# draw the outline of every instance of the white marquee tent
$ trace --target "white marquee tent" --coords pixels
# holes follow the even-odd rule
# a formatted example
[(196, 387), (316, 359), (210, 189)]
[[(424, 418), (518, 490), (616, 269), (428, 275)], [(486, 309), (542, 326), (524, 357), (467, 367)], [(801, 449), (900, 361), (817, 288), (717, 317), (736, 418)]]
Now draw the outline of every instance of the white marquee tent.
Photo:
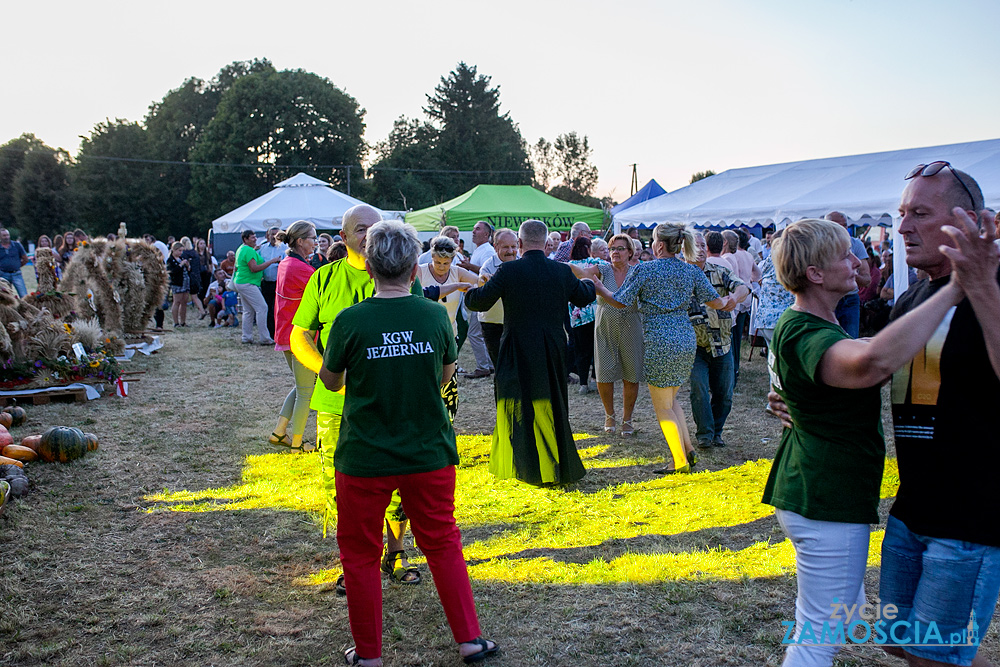
[[(302, 173), (292, 177), (276, 184), (271, 191), (214, 220), (212, 226), (214, 234), (238, 234), (245, 230), (261, 232), (272, 226), (284, 228), (296, 220), (305, 220), (313, 223), (320, 229), (340, 229), (343, 215), (348, 209), (363, 202), (336, 190), (327, 183)], [(393, 213), (381, 212), (383, 219), (398, 217)]]
[(843, 211), (853, 223), (891, 226), (896, 215), (906, 173), (918, 164), (944, 160), (973, 176), (983, 189), (987, 208), (997, 209), (1000, 205), (1000, 139), (795, 162), (728, 170), (667, 194), (659, 196), (625, 210), (614, 218), (615, 225), (647, 227), (665, 221), (690, 223), (698, 227), (764, 226), (809, 217), (821, 217), (832, 210)]

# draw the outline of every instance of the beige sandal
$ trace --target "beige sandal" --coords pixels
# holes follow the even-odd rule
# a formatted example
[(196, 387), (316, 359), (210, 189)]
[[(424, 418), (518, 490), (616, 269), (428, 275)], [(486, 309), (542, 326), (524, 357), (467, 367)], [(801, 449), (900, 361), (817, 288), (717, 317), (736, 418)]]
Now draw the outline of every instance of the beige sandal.
[(613, 434), (616, 432), (616, 424), (615, 415), (606, 415), (604, 426), (604, 430), (606, 433)]
[(631, 420), (623, 420), (621, 427), (621, 435), (626, 437), (634, 435), (635, 431), (634, 427)]

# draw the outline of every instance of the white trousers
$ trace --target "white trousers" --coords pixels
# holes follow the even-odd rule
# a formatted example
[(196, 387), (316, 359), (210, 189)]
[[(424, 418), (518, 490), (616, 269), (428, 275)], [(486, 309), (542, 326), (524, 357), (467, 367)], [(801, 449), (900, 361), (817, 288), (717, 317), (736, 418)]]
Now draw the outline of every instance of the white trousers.
[(470, 311), (465, 307), (464, 298), (464, 294), (461, 306), (463, 314), (467, 321), (468, 327), (466, 338), (472, 349), (477, 365), (477, 369), (486, 370), (492, 370), (492, 365), (482, 332), (480, 320), (478, 319), (479, 312)]
[(259, 286), (252, 284), (240, 284), (234, 283), (234, 287), (239, 295), (242, 306), (242, 342), (249, 343), (253, 341), (253, 326), (255, 321), (256, 323), (261, 344), (271, 344), (275, 343), (270, 337), (267, 325), (267, 319), (268, 307)]
[[(834, 604), (858, 605), (857, 611), (866, 603), (864, 584), (870, 533), (869, 525), (811, 520), (793, 512), (777, 509), (775, 513), (779, 523), (795, 547), (798, 591), (795, 614), (796, 623), (794, 637), (798, 639), (807, 621), (818, 643), (822, 643), (823, 623), (832, 626), (839, 622), (830, 616), (835, 613)], [(794, 643), (787, 647), (782, 667), (830, 667), (840, 646), (815, 646)], [(843, 621), (846, 631), (847, 622)]]

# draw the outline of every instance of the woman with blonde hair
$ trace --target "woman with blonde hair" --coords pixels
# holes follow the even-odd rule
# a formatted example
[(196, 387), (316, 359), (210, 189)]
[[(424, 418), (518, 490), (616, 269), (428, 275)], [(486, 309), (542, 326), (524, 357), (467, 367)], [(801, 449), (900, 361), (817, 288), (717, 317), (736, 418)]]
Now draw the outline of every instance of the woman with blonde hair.
[(688, 431), (684, 412), (676, 398), (680, 385), (690, 377), (696, 353), (696, 336), (688, 315), (688, 307), (693, 299), (715, 309), (723, 309), (729, 302), (729, 297), (720, 297), (699, 267), (684, 261), (692, 261), (698, 256), (693, 233), (682, 224), (661, 223), (654, 229), (652, 249), (655, 259), (639, 264), (630, 271), (621, 287), (614, 294), (600, 281), (594, 281), (597, 292), (607, 303), (619, 309), (635, 305), (642, 317), (644, 346), (644, 370), (656, 416), (671, 453), (674, 465), (657, 471), (662, 474), (689, 472), (697, 460)]
[(197, 310), (199, 311), (199, 320), (203, 319), (208, 314), (199, 297), (202, 290), (202, 267), (201, 258), (194, 248), (192, 241), (188, 236), (183, 236), (179, 241), (183, 246), (182, 257), (187, 260), (189, 264), (190, 294)]
[(831, 665), (839, 647), (803, 633), (806, 623), (817, 629), (830, 622), (830, 603), (838, 600), (847, 608), (866, 605), (864, 582), (869, 549), (870, 524), (879, 524), (879, 505), (885, 453), (881, 424), (881, 384), (922, 351), (950, 309), (964, 299), (961, 287), (953, 280), (942, 286), (933, 296), (870, 339), (853, 340), (840, 325), (834, 311), (841, 298), (855, 289), (859, 260), (853, 255), (848, 231), (833, 221), (809, 219), (791, 223), (771, 246), (778, 281), (795, 296), (794, 304), (781, 315), (773, 331), (768, 362), (774, 387), (792, 421), (783, 431), (761, 501), (774, 506), (776, 518), (796, 549), (797, 585), (795, 640), (787, 646), (783, 666)]
[[(288, 447), (298, 451), (312, 451), (314, 445), (302, 442), (309, 411), (309, 407), (316, 380), (316, 374), (300, 363), (291, 351), (290, 340), (292, 321), (300, 303), (308, 280), (315, 270), (308, 260), (315, 249), (317, 237), (315, 226), (309, 222), (300, 220), (291, 224), (287, 230), (278, 232), (275, 239), (288, 245), (286, 253), (289, 260), (280, 262), (277, 276), (275, 302), (275, 349), (282, 352), (293, 375), (295, 384), (286, 397), (282, 407), (277, 425), (269, 439), (269, 443)], [(291, 439), (287, 436), (291, 426)]]

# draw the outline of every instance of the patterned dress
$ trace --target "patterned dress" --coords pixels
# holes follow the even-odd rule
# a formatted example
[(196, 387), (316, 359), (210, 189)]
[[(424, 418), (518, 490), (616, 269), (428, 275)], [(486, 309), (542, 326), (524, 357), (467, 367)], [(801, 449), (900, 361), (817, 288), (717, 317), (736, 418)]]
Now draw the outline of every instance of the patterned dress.
[[(623, 380), (628, 382), (639, 383), (644, 382), (643, 356), (644, 352), (642, 322), (637, 309), (632, 305), (621, 309), (611, 306), (602, 298), (598, 296), (596, 308), (596, 324), (595, 339), (597, 381), (603, 383), (611, 383)], [(612, 264), (602, 264), (600, 268), (602, 282), (607, 289), (615, 293), (621, 286), (616, 283)], [(636, 267), (629, 267), (624, 283), (633, 272)]]
[(676, 257), (651, 260), (635, 266), (614, 296), (617, 301), (627, 305), (637, 303), (642, 318), (644, 339), (644, 365), (647, 384), (658, 387), (678, 387), (689, 378), (694, 361), (696, 346), (695, 332), (688, 316), (688, 311), (692, 298), (704, 303), (720, 298), (701, 269)]

